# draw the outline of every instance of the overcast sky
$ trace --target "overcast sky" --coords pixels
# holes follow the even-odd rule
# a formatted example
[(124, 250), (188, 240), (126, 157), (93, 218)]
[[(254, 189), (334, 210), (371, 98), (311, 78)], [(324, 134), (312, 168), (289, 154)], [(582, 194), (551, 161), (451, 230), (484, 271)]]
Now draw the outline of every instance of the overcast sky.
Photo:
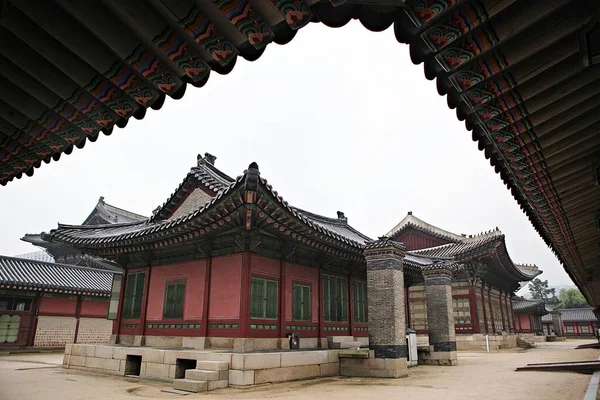
[(111, 136), (101, 135), (97, 142), (36, 170), (34, 177), (14, 181), (0, 189), (2, 224), (0, 228), (0, 254), (11, 255), (35, 251), (36, 247), (18, 240), (25, 234), (51, 230), (59, 223), (81, 224), (102, 195), (107, 203), (145, 215), (164, 202), (196, 162), (196, 155), (209, 152), (217, 157), (216, 166), (233, 177), (238, 176), (253, 160), (258, 163), (261, 173), (291, 205), (334, 218), (337, 210), (344, 211), (351, 225), (373, 238), (388, 232), (409, 212), (432, 224), (456, 233), (474, 234), (499, 227), (505, 235), (510, 256), (516, 263), (537, 263), (552, 286), (572, 284), (562, 266), (543, 242), (468, 132), (437, 91), (434, 82), (425, 79), (422, 66), (412, 65), (407, 46), (397, 43), (391, 30), (374, 34), (355, 22), (337, 30), (315, 23), (301, 30), (292, 42), (284, 46), (270, 44), (261, 59), (252, 63), (239, 59), (232, 73), (223, 77), (213, 72), (206, 86), (200, 89), (189, 86), (183, 100), (167, 99), (161, 111), (149, 110), (142, 121), (131, 119), (125, 129), (116, 128)]

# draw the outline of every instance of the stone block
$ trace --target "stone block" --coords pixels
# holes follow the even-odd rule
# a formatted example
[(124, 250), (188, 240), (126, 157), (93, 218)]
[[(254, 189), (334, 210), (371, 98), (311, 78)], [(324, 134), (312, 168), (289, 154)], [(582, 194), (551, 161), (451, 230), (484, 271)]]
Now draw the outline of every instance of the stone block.
[(320, 365), (320, 375), (321, 377), (328, 376), (335, 376), (339, 375), (339, 369), (340, 371), (339, 363), (326, 363)]
[(328, 355), (327, 363), (337, 363), (339, 362), (339, 358), (338, 356), (341, 350), (329, 350), (327, 351)]
[(95, 348), (94, 357), (99, 358), (106, 358), (108, 359), (113, 358), (114, 347), (110, 346), (96, 346)]
[(107, 359), (105, 358), (87, 357), (85, 363), (85, 367), (104, 370), (108, 370), (119, 371), (120, 364), (120, 360)]
[(199, 381), (187, 379), (175, 379), (173, 382), (173, 388), (179, 390), (191, 392), (196, 392), (194, 393), (206, 391), (208, 390), (208, 385), (206, 381)]
[(229, 385), (244, 386), (253, 385), (255, 382), (255, 370), (229, 370)]
[(361, 347), (368, 347), (369, 345), (369, 338), (367, 337), (355, 337), (355, 341), (359, 342), (361, 345)]
[(94, 357), (95, 351), (95, 345), (79, 345), (79, 355), (87, 357)]
[(136, 346), (144, 346), (145, 344), (145, 340), (144, 336), (140, 335), (135, 335), (133, 338), (133, 345)]
[(254, 341), (253, 339), (245, 338), (235, 338), (233, 342), (233, 351), (237, 353), (241, 353), (250, 352), (254, 351), (255, 347), (254, 346)]
[(119, 367), (119, 371), (123, 373), (124, 375), (125, 370), (126, 360), (119, 360), (120, 364)]
[(154, 347), (182, 347), (182, 337), (170, 336), (152, 336), (146, 335), (144, 341), (144, 345)]
[(370, 369), (382, 369), (382, 370), (386, 368), (385, 363), (385, 358), (371, 358), (367, 359), (349, 358), (340, 358), (340, 368), (358, 368), (367, 370)]
[(352, 336), (328, 336), (327, 339), (327, 343), (329, 348), (333, 348), (332, 344), (337, 343), (350, 342), (354, 341), (354, 337)]
[(232, 358), (232, 354), (230, 353), (207, 352), (205, 353), (199, 352), (194, 352), (194, 358), (198, 360), (226, 362), (226, 363), (231, 364)]
[(71, 355), (70, 361), (68, 358), (67, 361), (67, 365), (76, 366), (80, 366), (82, 367), (86, 365), (86, 357), (81, 356), (77, 356)]
[(319, 338), (318, 340), (318, 344), (319, 344), (318, 348), (325, 349), (329, 349), (328, 342), (327, 338)]
[(118, 338), (118, 344), (129, 346), (134, 346), (135, 337), (132, 335), (119, 335)]
[(181, 346), (185, 348), (201, 349), (205, 349), (206, 347), (206, 341), (207, 341), (205, 337), (182, 337), (181, 339), (182, 341)]
[(372, 355), (371, 351), (367, 349), (345, 349), (347, 350), (343, 350), (339, 351), (338, 355), (338, 359), (345, 358), (361, 358), (363, 359), (374, 358), (374, 351)]
[(110, 344), (117, 344), (118, 342), (118, 335), (112, 334), (109, 341)]
[(127, 357), (127, 355), (137, 355), (142, 356), (145, 349), (132, 347), (115, 347), (113, 351), (113, 357), (114, 359), (125, 360)]
[(209, 347), (215, 349), (215, 348), (232, 349), (233, 347), (233, 343), (234, 339), (232, 338), (227, 338), (209, 337), (208, 339), (209, 343)]
[(325, 350), (321, 351), (295, 352), (287, 352), (281, 354), (281, 367), (285, 367), (307, 365), (322, 364), (328, 362), (328, 351)]
[(251, 370), (275, 368), (279, 368), (281, 365), (281, 353), (276, 353), (274, 354), (233, 354), (232, 357), (231, 368), (238, 370)]
[[(213, 380), (219, 380), (219, 371), (202, 370), (196, 369), (189, 369), (185, 371), (185, 378), (187, 379), (204, 380), (208, 381)], [(221, 371), (224, 372), (226, 371)]]
[(169, 365), (169, 378), (174, 379), (176, 374), (176, 365)]
[(227, 362), (217, 361), (198, 360), (197, 363), (197, 369), (214, 371), (225, 371), (229, 369), (229, 365)]
[(299, 366), (267, 369), (255, 370), (255, 384), (274, 382), (290, 381), (318, 377), (320, 374), (320, 365), (306, 365), (304, 366)]
[(165, 354), (165, 350), (150, 349), (146, 348), (147, 349), (142, 349), (142, 360), (149, 363), (158, 363), (163, 364), (164, 362)]
[(170, 371), (170, 366), (167, 364), (147, 362), (143, 362), (142, 365), (143, 367), (145, 363), (145, 369), (141, 375), (145, 377), (158, 378), (156, 379), (168, 380)]
[(74, 345), (70, 344), (66, 344), (65, 347), (64, 354), (72, 354), (72, 346)]
[(229, 380), (227, 379), (223, 380), (207, 381), (208, 386), (208, 390), (211, 391), (216, 389), (225, 388), (229, 386)]
[(398, 378), (403, 377), (409, 375), (406, 368), (398, 370), (376, 369), (369, 369), (346, 367), (340, 367), (340, 376), (359, 377), (384, 378)]

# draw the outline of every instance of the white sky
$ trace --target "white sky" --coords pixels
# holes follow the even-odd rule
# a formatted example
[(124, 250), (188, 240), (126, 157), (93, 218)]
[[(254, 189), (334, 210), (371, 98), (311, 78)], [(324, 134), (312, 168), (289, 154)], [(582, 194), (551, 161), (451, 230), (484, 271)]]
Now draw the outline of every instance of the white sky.
[(538, 264), (551, 285), (572, 284), (564, 269), (543, 242), (466, 129), (436, 90), (435, 83), (424, 78), (423, 67), (411, 64), (407, 46), (396, 42), (391, 28), (382, 33), (372, 33), (354, 21), (342, 29), (333, 29), (314, 23), (300, 31), (292, 42), (284, 46), (270, 44), (260, 60), (250, 63), (240, 58), (232, 73), (223, 77), (213, 72), (206, 86), (200, 89), (189, 86), (183, 99), (176, 101), (168, 98), (160, 112), (149, 110), (142, 121), (131, 119), (125, 129), (116, 128), (110, 137), (105, 136), (36, 171), (33, 177), (14, 181), (0, 189), (0, 207), (3, 221), (0, 231), (0, 254), (13, 255), (37, 250), (33, 246), (18, 239), (25, 234), (55, 229), (57, 222), (80, 224), (102, 195), (108, 203), (147, 216), (171, 194), (195, 163), (197, 154), (208, 152), (217, 156), (216, 166), (235, 178), (253, 161), (257, 161), (262, 174), (290, 204), (334, 218), (336, 210), (344, 211), (351, 225), (373, 238), (386, 233), (410, 211), (427, 222), (456, 233), (473, 234), (498, 227), (505, 233), (509, 253), (515, 262)]

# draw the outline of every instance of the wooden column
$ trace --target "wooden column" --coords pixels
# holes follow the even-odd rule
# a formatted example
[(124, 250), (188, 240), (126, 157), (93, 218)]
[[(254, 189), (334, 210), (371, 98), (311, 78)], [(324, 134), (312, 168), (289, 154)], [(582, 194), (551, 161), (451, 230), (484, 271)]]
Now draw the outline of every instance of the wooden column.
[(82, 297), (81, 295), (77, 295), (77, 300), (75, 316), (76, 320), (76, 324), (75, 329), (73, 343), (77, 343), (78, 336), (80, 323), (80, 319), (82, 302)]
[(141, 330), (140, 330), (142, 338), (142, 345), (145, 343), (143, 338), (145, 334), (146, 328), (146, 319), (148, 302), (149, 292), (149, 287), (151, 275), (151, 267), (147, 267), (145, 271), (144, 292), (143, 291), (141, 310), (140, 320)]
[(494, 316), (494, 312), (492, 304), (491, 291), (491, 287), (488, 287), (488, 294), (489, 312), (489, 317), (491, 321), (492, 333), (496, 333), (496, 329)]
[(412, 328), (412, 320), (410, 312), (411, 312), (410, 306), (409, 289), (407, 286), (405, 289), (405, 297), (406, 323), (406, 327), (408, 328)]
[[(323, 309), (324, 305), (323, 298), (323, 278), (322, 271), (320, 267), (318, 267), (318, 283), (317, 287), (318, 299), (317, 303), (318, 307), (317, 308), (318, 312), (317, 313), (318, 321), (317, 326), (318, 336), (319, 348), (324, 348), (320, 345), (322, 345), (321, 340), (324, 336), (323, 327)], [(324, 349), (328, 347), (327, 342), (326, 341)]]
[(117, 337), (116, 343), (119, 344), (118, 335), (120, 334), (122, 317), (122, 313), (124, 305), (124, 298), (126, 286), (127, 274), (127, 270), (123, 269), (122, 277), (121, 282), (121, 287), (119, 295), (119, 301), (117, 309), (117, 315), (115, 321), (114, 320), (113, 332)]
[(505, 305), (503, 301), (503, 295), (501, 290), (499, 294), (499, 296), (498, 294), (501, 315), (503, 330), (504, 331), (508, 330), (506, 329), (507, 325), (505, 321)]
[(209, 256), (206, 260), (206, 266), (204, 284), (203, 302), (202, 319), (202, 324), (201, 331), (203, 337), (208, 337), (209, 319), (210, 292), (211, 279), (212, 273), (212, 256)]
[[(286, 304), (286, 298), (287, 288), (285, 276), (285, 264), (282, 258), (280, 258), (279, 263), (280, 276), (279, 311), (279, 322), (280, 328), (279, 330), (280, 334), (280, 338), (285, 338), (287, 333), (286, 330), (286, 320), (285, 316)], [(293, 295), (293, 287), (292, 289), (292, 297)], [(284, 348), (284, 346), (281, 347)]]
[(353, 337), (354, 329), (354, 298), (353, 283), (351, 275), (348, 275), (347, 281), (348, 283), (348, 302), (349, 300), (348, 310), (349, 316), (348, 314), (349, 328), (349, 335)]
[(489, 333), (488, 330), (488, 321), (487, 310), (485, 299), (485, 287), (482, 282), (481, 291), (481, 298), (482, 306), (484, 321), (484, 329), (486, 331), (481, 333)]
[(38, 319), (40, 300), (42, 293), (38, 292), (34, 298), (32, 302), (31, 310), (32, 312), (31, 320), (29, 330), (27, 341), (27, 346), (33, 347), (34, 343), (36, 334)]
[(469, 290), (469, 299), (471, 319), (472, 333), (481, 333), (480, 324), (478, 313), (478, 310), (476, 289), (475, 285), (470, 285)]
[(242, 270), (241, 289), (240, 324), (240, 329), (243, 338), (248, 338), (250, 334), (250, 315), (251, 293), (251, 253), (245, 251), (242, 256)]

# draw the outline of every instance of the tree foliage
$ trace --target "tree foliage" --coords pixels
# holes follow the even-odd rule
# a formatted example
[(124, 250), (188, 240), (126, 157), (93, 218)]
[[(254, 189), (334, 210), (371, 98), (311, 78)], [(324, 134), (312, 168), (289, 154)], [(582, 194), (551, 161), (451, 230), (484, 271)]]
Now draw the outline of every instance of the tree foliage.
[(585, 298), (579, 290), (574, 288), (569, 289), (562, 289), (559, 294), (557, 308), (584, 308), (589, 306)]
[(559, 301), (556, 296), (556, 292), (554, 288), (549, 288), (548, 281), (546, 280), (542, 281), (540, 278), (535, 278), (530, 282), (529, 286), (529, 290), (533, 299), (537, 299), (542, 300), (549, 304), (555, 304)]

